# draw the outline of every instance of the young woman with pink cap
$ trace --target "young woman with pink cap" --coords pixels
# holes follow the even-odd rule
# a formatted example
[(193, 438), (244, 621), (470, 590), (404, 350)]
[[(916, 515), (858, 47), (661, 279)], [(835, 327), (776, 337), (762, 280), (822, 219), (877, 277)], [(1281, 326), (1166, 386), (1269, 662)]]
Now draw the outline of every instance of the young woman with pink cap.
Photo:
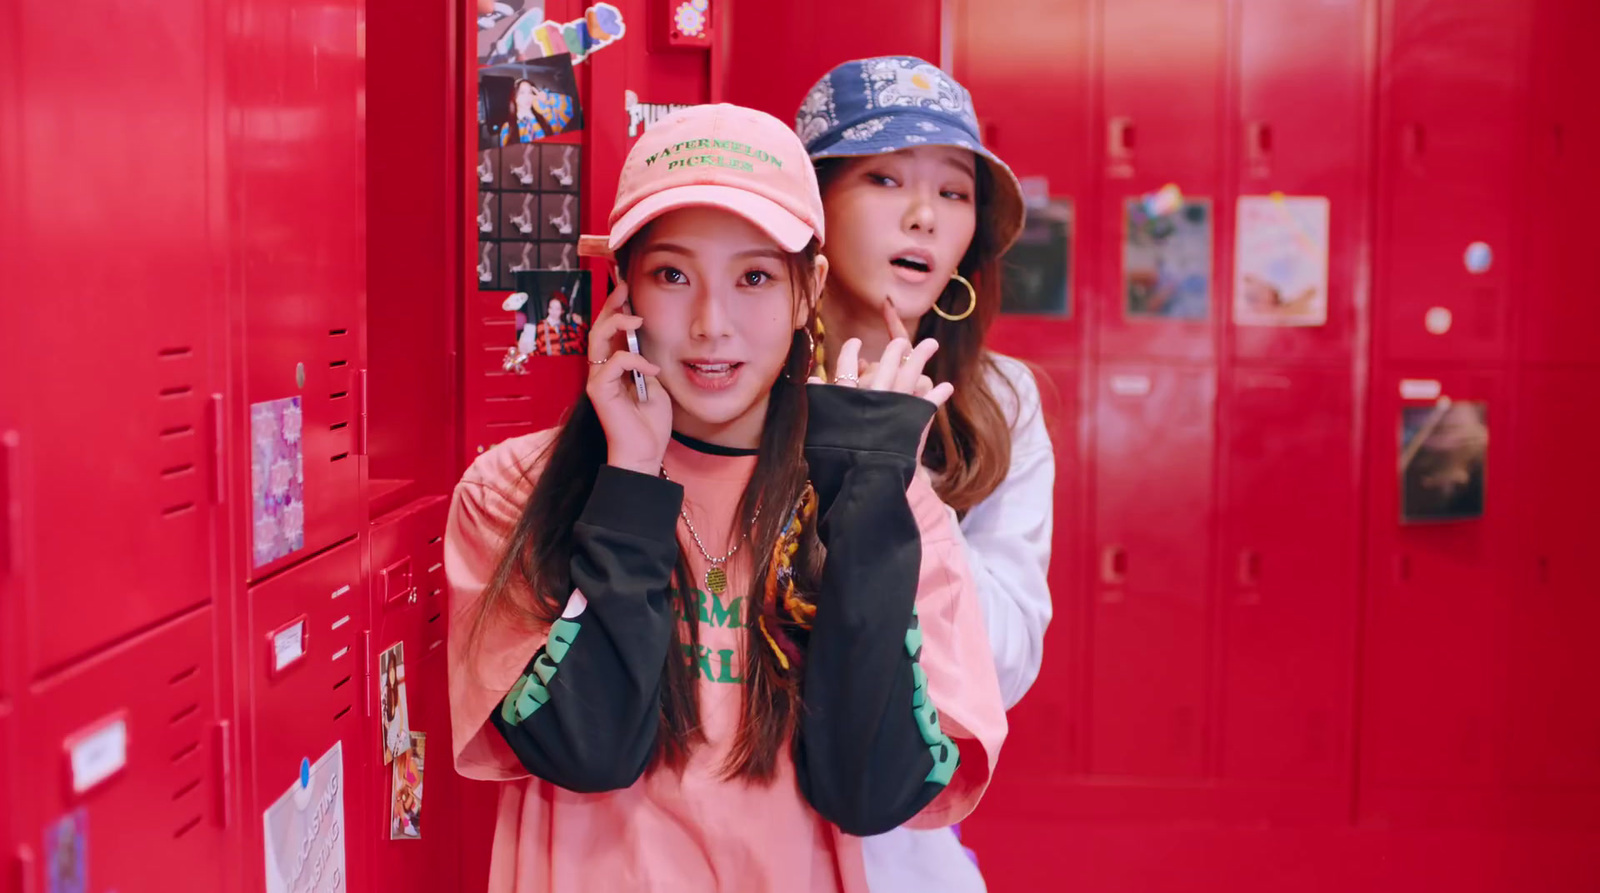
[(839, 348), (833, 385), (811, 378), (816, 300), (827, 272), (822, 205), (813, 170), (797, 137), (771, 115), (725, 105), (686, 109), (646, 132), (625, 160), (608, 238), (585, 244), (614, 258), (622, 277), (590, 329), (587, 391), (561, 428), (508, 441), (480, 456), (456, 488), (444, 550), (452, 594), (450, 682), (455, 767), (467, 777), (508, 782), (502, 789), (490, 882), (493, 891), (865, 891), (859, 838), (910, 822), (941, 828), (967, 814), (983, 792), (1005, 733), (1004, 716), (964, 550), (951, 519), (915, 463), (930, 419), (952, 390), (921, 373), (938, 344), (894, 339), (862, 371), (857, 343)]
[[(816, 83), (797, 112), (796, 129), (817, 167), (831, 242), (829, 287), (820, 307), (831, 357), (834, 345), (857, 338), (871, 350), (897, 337), (936, 338), (942, 347), (928, 368), (935, 378), (955, 384), (955, 396), (940, 408), (921, 460), (940, 496), (960, 520), (1006, 707), (1019, 701), (1037, 677), (1052, 607), (1048, 584), (1055, 461), (1034, 377), (1023, 363), (987, 349), (986, 333), (999, 311), (1000, 259), (1023, 227), (1021, 187), (1008, 167), (981, 143), (971, 95), (930, 62), (896, 55), (843, 63)], [(866, 841), (866, 861), (872, 893), (981, 893), (985, 882), (951, 830), (900, 830)]]

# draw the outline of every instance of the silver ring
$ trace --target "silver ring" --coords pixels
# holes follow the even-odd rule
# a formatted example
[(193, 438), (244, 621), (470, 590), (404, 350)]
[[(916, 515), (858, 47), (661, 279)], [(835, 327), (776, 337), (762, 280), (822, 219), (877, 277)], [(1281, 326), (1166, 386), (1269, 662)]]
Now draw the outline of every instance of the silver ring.
[(858, 383), (859, 379), (858, 375), (853, 374), (847, 375), (840, 374), (835, 376), (835, 382), (846, 381), (853, 383)]

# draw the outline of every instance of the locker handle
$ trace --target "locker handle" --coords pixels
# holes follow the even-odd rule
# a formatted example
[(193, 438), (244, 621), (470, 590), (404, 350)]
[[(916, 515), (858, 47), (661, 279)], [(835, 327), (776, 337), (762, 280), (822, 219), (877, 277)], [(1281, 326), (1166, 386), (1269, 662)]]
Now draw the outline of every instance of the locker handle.
[(1136, 129), (1131, 117), (1114, 117), (1108, 120), (1107, 147), (1108, 161), (1111, 168), (1110, 175), (1117, 177), (1128, 177), (1132, 175), (1132, 161), (1136, 140)]
[(1125, 582), (1127, 570), (1127, 553), (1125, 548), (1117, 545), (1108, 545), (1102, 550), (1101, 561), (1101, 581), (1106, 585), (1120, 585)]
[(1413, 122), (1402, 125), (1401, 146), (1403, 158), (1406, 163), (1414, 166), (1420, 164), (1421, 158), (1425, 150), (1425, 132), (1422, 124)]
[(20, 459), (20, 435), (13, 429), (0, 434), (0, 575), (12, 575), (17, 573), (21, 563), (21, 523), (22, 513), (18, 491), (21, 482)]
[(1246, 126), (1247, 159), (1252, 175), (1261, 177), (1266, 175), (1272, 151), (1272, 130), (1270, 125), (1261, 121), (1250, 121)]
[(221, 393), (212, 393), (209, 399), (211, 448), (213, 504), (222, 505), (225, 501), (227, 474), (224, 448), (226, 425), (224, 398)]
[(233, 775), (231, 752), (231, 724), (229, 720), (221, 720), (216, 724), (214, 745), (218, 784), (217, 801), (217, 823), (221, 829), (226, 830), (231, 822)]
[(1260, 554), (1253, 549), (1242, 549), (1239, 555), (1238, 568), (1238, 582), (1240, 586), (1253, 588), (1259, 584), (1260, 566)]

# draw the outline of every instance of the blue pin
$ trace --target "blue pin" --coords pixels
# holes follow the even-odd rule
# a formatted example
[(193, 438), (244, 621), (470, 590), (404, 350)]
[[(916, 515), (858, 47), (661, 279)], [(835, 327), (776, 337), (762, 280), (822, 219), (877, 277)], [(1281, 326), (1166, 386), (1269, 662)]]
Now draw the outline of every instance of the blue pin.
[(302, 788), (309, 788), (311, 764), (308, 757), (303, 757), (300, 766), (299, 781)]

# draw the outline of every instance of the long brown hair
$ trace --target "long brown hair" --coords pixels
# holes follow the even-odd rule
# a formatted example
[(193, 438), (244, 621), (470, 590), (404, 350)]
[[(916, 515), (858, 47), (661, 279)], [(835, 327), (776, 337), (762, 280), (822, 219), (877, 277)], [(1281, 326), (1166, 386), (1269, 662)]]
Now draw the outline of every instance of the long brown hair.
[[(986, 225), (993, 213), (994, 180), (989, 168), (980, 158), (975, 172), (976, 226), (971, 243), (957, 270), (973, 284), (976, 295), (975, 312), (960, 321), (947, 321), (931, 310), (921, 318), (913, 335), (915, 339), (936, 338), (940, 346), (925, 372), (935, 382), (952, 382), (955, 394), (937, 411), (921, 462), (933, 472), (935, 490), (942, 500), (962, 515), (989, 496), (1004, 480), (1012, 464), (1010, 423), (991, 383), (995, 378), (1008, 382), (1003, 376), (992, 375), (995, 363), (985, 347), (987, 333), (1000, 312), (1001, 257), (992, 226)], [(971, 299), (965, 287), (952, 280), (937, 300), (937, 305), (952, 315), (961, 315)], [(831, 158), (817, 161), (817, 171), (823, 191), (855, 159)]]
[[(791, 660), (786, 668), (758, 626), (765, 615), (766, 629), (792, 653), (804, 654), (806, 631), (797, 624), (781, 622), (768, 607), (765, 584), (780, 538), (809, 477), (803, 449), (808, 414), (805, 383), (811, 369), (815, 303), (811, 291), (818, 248), (815, 242), (786, 262), (795, 301), (805, 301), (812, 309), (805, 329), (795, 331), (782, 371), (772, 385), (754, 471), (737, 507), (735, 530), (752, 531), (745, 552), (754, 566), (745, 600), (744, 690), (740, 725), (722, 770), (724, 777), (771, 781), (781, 749), (789, 744), (800, 708), (799, 682), (802, 665)], [(605, 432), (587, 394), (580, 396), (555, 437), (534, 465), (538, 476), (474, 618), (469, 641), (476, 648), (488, 623), (507, 619), (546, 627), (560, 617), (572, 590), (568, 567), (573, 550), (572, 528), (581, 513), (607, 453)], [(706, 741), (699, 720), (697, 689), (698, 606), (693, 594), (694, 577), (687, 564), (688, 546), (679, 533), (679, 557), (669, 598), (682, 624), (673, 624), (671, 644), (664, 665), (655, 764), (682, 770), (694, 748)], [(822, 551), (814, 525), (802, 531), (793, 565), (797, 594), (813, 605), (821, 573)], [(626, 245), (618, 254), (619, 265), (632, 279), (631, 253)]]

